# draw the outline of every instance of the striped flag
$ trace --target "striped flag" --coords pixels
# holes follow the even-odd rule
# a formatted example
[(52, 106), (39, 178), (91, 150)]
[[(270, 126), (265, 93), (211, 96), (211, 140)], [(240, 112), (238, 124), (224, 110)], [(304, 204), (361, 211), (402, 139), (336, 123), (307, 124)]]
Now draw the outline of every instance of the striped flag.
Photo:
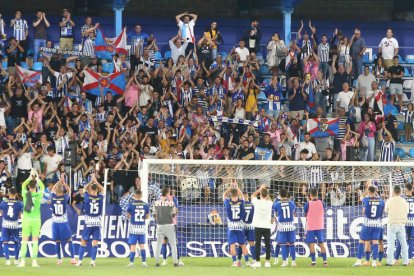
[(27, 87), (32, 87), (36, 85), (38, 83), (42, 83), (42, 79), (41, 72), (32, 71), (19, 66), (16, 66), (17, 72), (18, 75), (23, 84)]
[(339, 130), (339, 118), (315, 118), (311, 119), (308, 119), (307, 124), (307, 130), (311, 135), (313, 137), (317, 137), (317, 138), (333, 136), (337, 135)]
[(127, 54), (126, 41), (127, 41), (126, 36), (126, 29), (124, 28), (122, 32), (118, 36), (114, 38), (106, 38), (103, 33), (101, 29), (98, 28), (96, 31), (95, 46), (95, 53), (98, 58), (103, 59), (111, 60), (115, 53), (123, 54)]
[(85, 78), (84, 79), (83, 90), (90, 94), (97, 96), (100, 96), (100, 88), (104, 88), (103, 94), (110, 92), (114, 95), (123, 95), (126, 85), (126, 77), (125, 70), (123, 71), (114, 73), (107, 76), (103, 76), (100, 74), (95, 72), (88, 68), (84, 70)]

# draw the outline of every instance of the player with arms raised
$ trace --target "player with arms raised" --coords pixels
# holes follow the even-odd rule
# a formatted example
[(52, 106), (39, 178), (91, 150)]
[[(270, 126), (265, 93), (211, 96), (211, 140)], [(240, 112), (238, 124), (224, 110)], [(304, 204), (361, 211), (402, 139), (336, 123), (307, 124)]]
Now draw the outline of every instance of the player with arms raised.
[[(360, 239), (365, 243), (365, 248), (369, 248), (371, 241), (372, 243), (372, 251), (373, 259), (372, 266), (377, 268), (377, 261), (379, 254), (379, 241), (382, 235), (383, 228), (382, 227), (382, 220), (385, 204), (383, 200), (377, 195), (375, 186), (368, 186), (368, 197), (364, 197), (362, 200), (363, 209), (364, 221), (360, 234)], [(354, 265), (355, 266), (361, 266), (361, 259), (362, 255), (360, 251), (361, 242), (358, 249), (358, 259)]]
[(92, 238), (91, 261), (90, 265), (94, 267), (96, 266), (95, 262), (97, 254), (97, 250), (98, 242), (101, 237), (101, 219), (104, 201), (104, 194), (105, 192), (102, 186), (97, 180), (93, 173), (90, 184), (89, 182), (85, 187), (84, 202), (84, 206), (83, 211), (85, 215), (85, 227), (82, 233), (81, 244), (79, 248), (79, 260), (75, 266), (81, 266), (82, 264), (83, 257), (87, 243)]
[(237, 185), (238, 184), (234, 181), (227, 190), (223, 193), (223, 200), (228, 222), (228, 243), (230, 247), (230, 253), (232, 257), (233, 262), (232, 266), (237, 267), (241, 266), (241, 262), (237, 261), (236, 250), (236, 244), (238, 244), (241, 248), (247, 264), (249, 258), (248, 253), (246, 245), (246, 239), (244, 233), (243, 222), (245, 210), (244, 205), (243, 194)]
[(3, 216), (2, 225), (1, 238), (3, 246), (3, 251), (5, 258), (5, 265), (10, 266), (11, 264), (9, 250), (9, 243), (11, 240), (14, 244), (14, 249), (15, 259), (14, 264), (18, 264), (18, 254), (20, 245), (19, 230), (19, 225), (18, 221), (20, 217), (23, 210), (23, 206), (22, 202), (17, 199), (17, 189), (13, 187), (8, 190), (8, 201), (2, 201), (0, 204), (0, 215)]
[(325, 205), (322, 200), (318, 199), (318, 191), (315, 187), (310, 190), (310, 199), (306, 204), (305, 202), (304, 210), (306, 217), (306, 237), (305, 242), (309, 244), (310, 249), (311, 265), (314, 266), (316, 265), (316, 261), (315, 244), (318, 243), (321, 250), (321, 254), (323, 261), (324, 266), (328, 265), (327, 261), (327, 257), (325, 243), (325, 232), (324, 228), (325, 220)]
[[(247, 192), (244, 192), (243, 194), (245, 202), (244, 206), (245, 210), (244, 223), (244, 233), (247, 241), (250, 247), (250, 252), (252, 256), (252, 259), (254, 260), (256, 259), (255, 252), (255, 232), (254, 227), (252, 224), (254, 213), (254, 208), (253, 203), (249, 200), (249, 196)], [(242, 253), (242, 248), (238, 246), (238, 259), (239, 263), (241, 261)], [(245, 266), (249, 266), (251, 265), (248, 261)]]
[(68, 243), (70, 254), (72, 264), (76, 264), (76, 262), (74, 254), (74, 250), (71, 237), (72, 235), (67, 215), (67, 206), (69, 199), (70, 188), (65, 182), (65, 176), (66, 175), (62, 174), (59, 181), (54, 185), (52, 189), (51, 200), (52, 218), (53, 222), (52, 227), (52, 239), (56, 242), (55, 246), (58, 259), (58, 265), (62, 264), (61, 247), (64, 248), (62, 243), (64, 242)]
[(130, 262), (126, 267), (133, 267), (136, 253), (136, 246), (137, 242), (139, 243), (141, 258), (143, 267), (148, 267), (146, 261), (145, 240), (146, 242), (146, 221), (149, 217), (149, 208), (147, 203), (142, 200), (142, 194), (141, 190), (135, 190), (133, 198), (133, 201), (130, 202), (127, 211), (127, 215), (129, 219), (129, 236), (128, 243), (130, 246)]
[(281, 267), (288, 267), (288, 260), (289, 252), (292, 260), (292, 266), (296, 266), (296, 259), (295, 244), (296, 236), (295, 232), (296, 228), (294, 224), (294, 218), (296, 207), (293, 201), (289, 197), (287, 189), (281, 189), (279, 193), (280, 199), (274, 202), (273, 209), (274, 213), (277, 218), (278, 224), (278, 231), (277, 242), (281, 247), (283, 262)]
[(41, 224), (41, 201), (43, 197), (43, 193), (45, 188), (44, 184), (39, 177), (38, 172), (34, 169), (32, 169), (29, 178), (24, 181), (22, 185), (22, 191), (24, 210), (23, 208), (22, 223), (22, 245), (20, 255), (21, 260), (18, 267), (25, 267), (25, 260), (27, 252), (27, 246), (30, 235), (32, 238), (32, 242), (33, 246), (32, 251), (32, 267), (39, 267), (37, 262), (38, 248), (38, 241), (40, 232)]

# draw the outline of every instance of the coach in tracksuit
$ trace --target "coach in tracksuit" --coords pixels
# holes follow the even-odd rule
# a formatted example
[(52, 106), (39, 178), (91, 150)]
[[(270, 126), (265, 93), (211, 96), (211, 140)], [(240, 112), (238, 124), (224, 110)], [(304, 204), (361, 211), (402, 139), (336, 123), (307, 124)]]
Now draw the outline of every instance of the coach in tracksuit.
[(162, 191), (162, 197), (154, 203), (155, 213), (157, 224), (157, 241), (155, 254), (156, 262), (156, 266), (159, 267), (160, 253), (161, 248), (164, 238), (167, 238), (170, 244), (174, 266), (180, 266), (178, 260), (176, 238), (175, 228), (173, 223), (173, 219), (176, 213), (174, 201), (168, 199), (169, 192), (169, 188), (165, 187)]

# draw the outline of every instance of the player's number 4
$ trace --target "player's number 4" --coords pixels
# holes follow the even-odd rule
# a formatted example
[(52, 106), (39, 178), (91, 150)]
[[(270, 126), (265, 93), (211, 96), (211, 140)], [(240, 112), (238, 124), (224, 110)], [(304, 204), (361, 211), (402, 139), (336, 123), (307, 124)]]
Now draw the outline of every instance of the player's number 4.
[(11, 206), (10, 205), (7, 212), (7, 216), (10, 218), (13, 217), (14, 213), (13, 207)]

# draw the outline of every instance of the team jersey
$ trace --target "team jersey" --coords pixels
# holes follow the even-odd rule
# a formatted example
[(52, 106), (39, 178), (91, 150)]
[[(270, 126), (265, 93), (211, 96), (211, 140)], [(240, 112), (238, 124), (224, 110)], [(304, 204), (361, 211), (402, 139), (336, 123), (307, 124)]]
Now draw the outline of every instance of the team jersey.
[(145, 234), (145, 222), (146, 218), (149, 213), (149, 209), (148, 204), (140, 200), (134, 200), (129, 203), (128, 209), (127, 207), (127, 212), (131, 215), (129, 225), (129, 233), (132, 234)]
[(60, 196), (54, 193), (52, 193), (51, 198), (51, 204), (50, 204), (52, 211), (53, 216), (52, 217), (53, 222), (58, 223), (64, 223), (68, 221), (67, 216), (67, 204), (69, 199), (69, 195), (68, 194), (64, 194)]
[(404, 197), (407, 202), (409, 205), (409, 212), (407, 218), (408, 218), (407, 221), (406, 226), (409, 226), (414, 227), (414, 195), (410, 196), (407, 195)]
[(294, 215), (296, 208), (296, 206), (292, 200), (279, 200), (274, 203), (273, 208), (273, 209), (277, 216), (278, 222), (278, 231), (283, 232), (293, 231), (296, 229), (294, 223)]
[(252, 230), (254, 229), (254, 225), (253, 227), (252, 222), (254, 214), (254, 207), (253, 203), (249, 201), (245, 201), (244, 204), (244, 211), (245, 209), (244, 216), (244, 220), (243, 218), (244, 224), (244, 229), (248, 229)]
[[(37, 191), (35, 192), (31, 192), (31, 194), (33, 205), (30, 212), (27, 212), (24, 208), (23, 215), (24, 217), (29, 218), (36, 219), (40, 219), (41, 214), (40, 211), (41, 202), (43, 197), (43, 193), (45, 188), (44, 184), (40, 179), (36, 182), (38, 182), (39, 187)], [(28, 188), (27, 190), (28, 185), (31, 180), (32, 179), (28, 179), (23, 182), (22, 187), (22, 194), (24, 207), (26, 206), (27, 202), (27, 196)]]
[(232, 201), (232, 200), (228, 198), (224, 200), (224, 204), (227, 216), (228, 225), (228, 229), (231, 230), (243, 230), (243, 222), (245, 215), (245, 213), (244, 200), (239, 199), (236, 201)]
[(324, 229), (325, 212), (325, 208), (326, 210), (325, 204), (322, 200), (318, 199), (314, 199), (305, 203), (304, 207), (304, 211), (306, 216), (306, 231), (320, 230)]
[(2, 213), (3, 218), (2, 223), (2, 228), (13, 229), (18, 229), (19, 227), (18, 220), (21, 213), (23, 209), (23, 205), (22, 202), (15, 199), (9, 199), (7, 203), (4, 201), (0, 203), (0, 210)]
[(362, 203), (364, 210), (364, 226), (371, 227), (382, 227), (382, 219), (385, 206), (384, 202), (381, 198), (377, 197), (367, 197), (363, 198)]
[(95, 226), (100, 226), (101, 224), (101, 218), (103, 207), (103, 195), (101, 194), (94, 196), (89, 195), (89, 193), (85, 192), (84, 197), (84, 204), (83, 209), (85, 216), (85, 220), (86, 226), (92, 227)]

